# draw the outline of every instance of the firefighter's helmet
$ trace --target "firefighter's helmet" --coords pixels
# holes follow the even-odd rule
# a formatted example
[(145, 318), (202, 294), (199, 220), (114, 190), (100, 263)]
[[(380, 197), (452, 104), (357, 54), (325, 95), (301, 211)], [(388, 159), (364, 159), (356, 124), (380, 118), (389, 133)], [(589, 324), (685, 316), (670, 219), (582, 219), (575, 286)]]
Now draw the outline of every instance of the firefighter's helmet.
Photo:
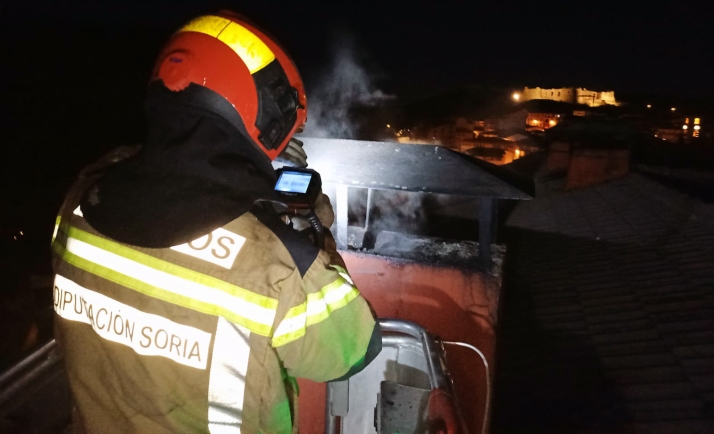
[(306, 97), (303, 83), (293, 62), (283, 49), (270, 37), (240, 16), (227, 10), (216, 14), (198, 17), (173, 34), (163, 49), (155, 65), (151, 79), (151, 86), (162, 85), (188, 104), (196, 105), (220, 115), (250, 137), (255, 144), (272, 162), (286, 146), (292, 135), (303, 126), (306, 119)]

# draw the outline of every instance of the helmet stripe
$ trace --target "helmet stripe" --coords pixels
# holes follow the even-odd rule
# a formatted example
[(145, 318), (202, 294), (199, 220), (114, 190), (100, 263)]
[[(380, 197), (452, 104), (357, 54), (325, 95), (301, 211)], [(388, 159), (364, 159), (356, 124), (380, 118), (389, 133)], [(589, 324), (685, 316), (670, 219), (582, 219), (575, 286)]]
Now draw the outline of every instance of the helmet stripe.
[(228, 26), (218, 35), (218, 39), (224, 42), (238, 54), (248, 67), (251, 75), (262, 69), (274, 60), (275, 56), (271, 49), (257, 36), (246, 28), (234, 22), (230, 22)]
[(276, 58), (271, 49), (256, 35), (246, 28), (237, 23), (225, 18), (216, 16), (203, 16), (195, 19), (179, 30), (179, 32), (186, 32), (190, 31), (202, 33), (216, 38), (228, 45), (242, 60), (248, 68), (251, 74), (259, 71), (272, 62)]

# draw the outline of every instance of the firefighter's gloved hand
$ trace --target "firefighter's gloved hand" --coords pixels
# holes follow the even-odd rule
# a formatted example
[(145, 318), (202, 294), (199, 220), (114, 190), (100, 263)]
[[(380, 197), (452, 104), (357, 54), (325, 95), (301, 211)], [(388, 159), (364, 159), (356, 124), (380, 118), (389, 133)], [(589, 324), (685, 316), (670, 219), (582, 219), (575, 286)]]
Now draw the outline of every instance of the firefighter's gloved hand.
[(335, 218), (334, 210), (331, 204), (328, 196), (321, 192), (319, 196), (317, 197), (315, 205), (315, 213), (322, 224), (327, 230), (333, 225)]
[(303, 143), (295, 138), (291, 138), (288, 144), (284, 149), (272, 163), (273, 169), (277, 170), (282, 167), (307, 168), (307, 156), (303, 148)]
[[(314, 212), (322, 224), (326, 229), (327, 232), (334, 222), (334, 212), (328, 196), (321, 192), (317, 198), (314, 207)], [(310, 227), (309, 223), (304, 219), (300, 218), (295, 218), (293, 221), (293, 227), (298, 230), (303, 230)], [(300, 210), (296, 213), (303, 215), (305, 215), (310, 211), (306, 210)]]

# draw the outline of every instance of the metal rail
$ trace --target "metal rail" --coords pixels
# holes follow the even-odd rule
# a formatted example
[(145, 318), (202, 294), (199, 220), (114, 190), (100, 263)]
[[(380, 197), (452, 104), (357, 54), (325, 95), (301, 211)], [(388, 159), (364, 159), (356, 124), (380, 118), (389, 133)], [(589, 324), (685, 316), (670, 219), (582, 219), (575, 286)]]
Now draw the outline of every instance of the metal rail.
[(0, 407), (14, 398), (35, 380), (41, 377), (60, 362), (61, 358), (57, 350), (57, 346), (54, 339), (43, 346), (5, 372), (0, 377)]
[[(453, 387), (450, 379), (445, 369), (445, 361), (442, 357), (444, 353), (441, 343), (423, 327), (414, 322), (397, 319), (378, 319), (382, 334), (383, 345), (392, 346), (410, 343), (421, 348), (425, 358), (430, 387), (433, 389), (440, 388), (446, 391), (453, 396)], [(349, 408), (349, 380), (328, 383), (326, 401), (326, 421), (325, 434), (336, 434), (340, 425), (340, 418), (346, 416)]]
[(406, 334), (419, 340), (422, 344), (429, 372), (428, 371), (431, 388), (444, 388), (451, 391), (451, 384), (443, 369), (443, 365), (435, 338), (423, 327), (413, 322), (395, 319), (380, 319), (379, 324), (382, 332)]
[(442, 341), (443, 344), (458, 346), (470, 349), (478, 354), (483, 361), (485, 369), (486, 391), (486, 399), (481, 433), (485, 434), (487, 432), (488, 424), (488, 418), (490, 413), (491, 399), (491, 391), (490, 376), (489, 365), (485, 355), (475, 346), (464, 342)]

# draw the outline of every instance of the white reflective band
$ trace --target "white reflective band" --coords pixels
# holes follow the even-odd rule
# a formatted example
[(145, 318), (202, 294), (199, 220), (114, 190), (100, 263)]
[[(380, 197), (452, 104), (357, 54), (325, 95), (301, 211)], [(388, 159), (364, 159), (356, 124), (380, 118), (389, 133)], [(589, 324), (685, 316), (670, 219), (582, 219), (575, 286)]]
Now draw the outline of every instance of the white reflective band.
[(354, 285), (354, 283), (351, 277), (345, 272), (338, 272), (339, 275), (352, 285)]
[(235, 314), (259, 324), (272, 327), (275, 315), (275, 311), (244, 300), (229, 294), (221, 290), (170, 274), (107, 251), (69, 236), (66, 246), (67, 251), (93, 263), (125, 275), (168, 292), (227, 309)]
[(178, 363), (200, 369), (206, 369), (211, 339), (211, 334), (196, 328), (180, 324), (160, 316), (144, 312), (83, 287), (60, 275), (56, 275), (53, 293), (55, 312), (64, 319), (89, 324), (100, 337), (130, 347), (137, 353), (142, 355), (166, 357)]
[(59, 228), (61, 221), (61, 216), (57, 216), (56, 218), (56, 222), (53, 233), (52, 238), (51, 244), (53, 244), (56, 238)]
[(188, 243), (172, 247), (171, 249), (215, 264), (227, 269), (231, 269), (236, 258), (247, 238), (245, 238), (222, 228), (218, 228), (212, 232)]
[(250, 353), (250, 330), (219, 317), (215, 337), (211, 363), (208, 393), (208, 425), (210, 434), (231, 434), (240, 433), (245, 387), (245, 381)]
[(302, 313), (292, 318), (285, 318), (279, 325), (274, 335), (273, 339), (296, 332), (306, 327), (306, 321), (307, 317), (306, 313)]
[(350, 284), (345, 282), (340, 286), (325, 293), (323, 297), (308, 298), (307, 302), (306, 311), (293, 317), (283, 319), (277, 328), (275, 333), (273, 339), (296, 332), (318, 322), (326, 317), (327, 313), (328, 305), (335, 305), (342, 306), (340, 302), (348, 296), (355, 288)]

